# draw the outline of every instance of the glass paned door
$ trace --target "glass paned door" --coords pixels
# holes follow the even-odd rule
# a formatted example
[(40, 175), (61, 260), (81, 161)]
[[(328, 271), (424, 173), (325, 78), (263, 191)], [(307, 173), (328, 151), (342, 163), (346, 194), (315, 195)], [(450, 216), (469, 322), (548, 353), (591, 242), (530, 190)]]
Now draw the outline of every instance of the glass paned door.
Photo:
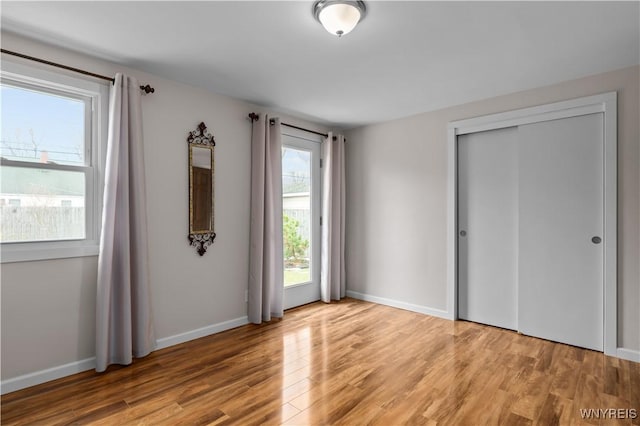
[(283, 135), (282, 164), (283, 212), (283, 232), (285, 309), (319, 300), (320, 197), (320, 188), (320, 143), (288, 135)]

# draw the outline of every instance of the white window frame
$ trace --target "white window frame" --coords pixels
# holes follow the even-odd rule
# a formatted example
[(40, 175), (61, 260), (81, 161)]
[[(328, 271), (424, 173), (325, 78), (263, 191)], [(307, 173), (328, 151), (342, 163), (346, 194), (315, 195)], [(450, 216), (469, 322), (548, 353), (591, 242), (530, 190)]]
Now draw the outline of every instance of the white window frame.
[(5, 84), (81, 100), (85, 102), (85, 165), (46, 164), (7, 160), (2, 160), (2, 166), (31, 167), (50, 170), (79, 171), (85, 174), (85, 239), (23, 242), (12, 242), (0, 243), (0, 263), (6, 263), (87, 256), (94, 256), (98, 254), (99, 248), (104, 180), (104, 170), (108, 125), (108, 109), (110, 82), (100, 82), (74, 77), (58, 72), (17, 62), (2, 60), (0, 72), (0, 81)]

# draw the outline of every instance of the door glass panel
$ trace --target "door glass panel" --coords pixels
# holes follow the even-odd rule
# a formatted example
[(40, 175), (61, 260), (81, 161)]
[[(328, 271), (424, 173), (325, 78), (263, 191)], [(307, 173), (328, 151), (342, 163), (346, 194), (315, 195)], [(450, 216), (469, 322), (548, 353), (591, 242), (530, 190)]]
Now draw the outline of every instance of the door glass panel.
[(312, 274), (311, 253), (312, 234), (311, 229), (311, 152), (284, 146), (282, 151), (283, 201), (284, 283), (285, 287), (303, 283), (310, 282)]

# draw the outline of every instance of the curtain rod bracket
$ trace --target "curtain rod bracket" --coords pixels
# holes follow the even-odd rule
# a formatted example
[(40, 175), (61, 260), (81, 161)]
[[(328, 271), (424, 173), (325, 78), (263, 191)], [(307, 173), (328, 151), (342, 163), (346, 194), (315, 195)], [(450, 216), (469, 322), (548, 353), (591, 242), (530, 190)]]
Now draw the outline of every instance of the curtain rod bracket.
[(259, 117), (259, 115), (253, 112), (252, 112), (248, 114), (248, 117), (252, 122), (257, 121), (258, 121)]

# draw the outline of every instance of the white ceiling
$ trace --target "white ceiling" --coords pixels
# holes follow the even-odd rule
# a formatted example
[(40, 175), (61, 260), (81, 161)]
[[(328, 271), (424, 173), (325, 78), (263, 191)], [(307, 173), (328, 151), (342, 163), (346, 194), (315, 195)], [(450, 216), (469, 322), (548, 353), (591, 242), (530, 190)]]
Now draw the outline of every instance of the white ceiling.
[(126, 65), (134, 68), (321, 122), (341, 127), (351, 127), (415, 114), (638, 64), (640, 53), (640, 2), (443, 2), (367, 1), (368, 15), (353, 32), (339, 39), (327, 33), (311, 16), (312, 1), (219, 1), (179, 2), (157, 1), (129, 2), (24, 2), (2, 1), (2, 29)]

